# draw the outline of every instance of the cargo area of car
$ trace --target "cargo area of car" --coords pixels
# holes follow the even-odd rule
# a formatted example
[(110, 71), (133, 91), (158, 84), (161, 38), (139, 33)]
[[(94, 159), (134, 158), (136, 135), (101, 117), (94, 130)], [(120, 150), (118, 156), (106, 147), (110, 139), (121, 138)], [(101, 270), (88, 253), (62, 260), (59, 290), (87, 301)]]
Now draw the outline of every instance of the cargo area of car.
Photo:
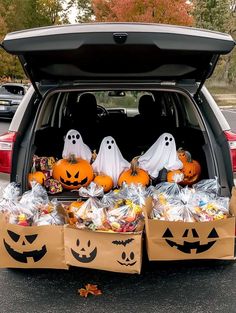
[[(156, 90), (150, 89), (139, 90), (98, 90), (74, 90), (49, 93), (39, 108), (37, 114), (37, 122), (34, 126), (30, 154), (28, 170), (31, 168), (33, 156), (61, 158), (66, 134), (70, 129), (75, 129), (80, 133), (84, 141), (92, 151), (98, 153), (101, 141), (106, 136), (113, 136), (124, 158), (129, 162), (135, 157), (140, 155), (148, 150), (161, 134), (166, 133), (172, 134), (176, 143), (176, 149), (182, 148), (190, 152), (193, 159), (198, 161), (201, 166), (201, 179), (212, 178), (214, 170), (213, 158), (211, 156), (212, 151), (200, 112), (190, 98), (183, 92), (169, 89), (165, 90)], [(96, 108), (92, 107), (88, 100), (80, 101), (81, 95), (91, 96), (95, 102)], [(74, 197), (75, 193), (65, 191), (57, 196), (66, 198)], [(153, 180), (153, 184), (159, 183), (160, 177)], [(132, 95), (133, 99), (131, 104), (128, 96)], [(117, 101), (111, 99), (118, 99), (118, 107), (114, 106)]]

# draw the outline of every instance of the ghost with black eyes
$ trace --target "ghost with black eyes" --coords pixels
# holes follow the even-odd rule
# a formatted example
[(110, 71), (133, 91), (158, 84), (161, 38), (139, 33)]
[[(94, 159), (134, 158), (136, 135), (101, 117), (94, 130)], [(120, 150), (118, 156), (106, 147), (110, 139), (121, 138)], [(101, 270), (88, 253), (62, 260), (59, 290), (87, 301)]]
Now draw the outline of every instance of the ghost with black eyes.
[(115, 185), (116, 187), (119, 176), (123, 170), (127, 169), (130, 167), (130, 163), (126, 160), (123, 157), (113, 137), (109, 136), (106, 136), (102, 141), (96, 159), (92, 165), (93, 168), (95, 173), (103, 173), (113, 178), (114, 187)]
[(171, 134), (167, 133), (163, 133), (157, 140), (139, 159), (139, 167), (147, 171), (152, 178), (158, 177), (159, 172), (164, 168), (168, 170), (174, 170), (181, 169), (183, 166), (182, 162), (179, 159), (177, 155), (175, 139)]
[(72, 129), (67, 132), (64, 143), (64, 148), (62, 153), (62, 157), (65, 159), (69, 158), (69, 156), (73, 154), (76, 158), (80, 158), (86, 160), (90, 162), (92, 155), (90, 148), (84, 143), (82, 138), (79, 132), (75, 130)]

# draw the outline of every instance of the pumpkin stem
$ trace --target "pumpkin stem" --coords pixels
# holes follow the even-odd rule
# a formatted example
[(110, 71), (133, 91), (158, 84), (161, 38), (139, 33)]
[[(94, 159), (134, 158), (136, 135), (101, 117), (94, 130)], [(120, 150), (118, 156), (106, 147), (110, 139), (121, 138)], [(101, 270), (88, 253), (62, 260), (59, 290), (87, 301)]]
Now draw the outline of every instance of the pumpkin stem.
[(90, 164), (91, 162), (91, 164), (96, 160), (97, 156), (96, 150), (93, 150), (91, 160)]
[(177, 152), (182, 153), (184, 153), (187, 159), (187, 162), (192, 162), (192, 158), (190, 152), (186, 150), (183, 149), (185, 148), (180, 147), (177, 151)]
[(190, 152), (189, 151), (185, 151), (186, 156), (187, 158), (187, 162), (191, 162), (190, 163), (192, 162), (192, 157)]
[(68, 161), (69, 162), (72, 164), (74, 164), (78, 163), (78, 159), (77, 161), (75, 154), (69, 154)]
[(137, 170), (139, 162), (138, 164), (138, 162), (139, 156), (135, 157), (134, 157), (131, 162), (131, 176), (136, 176), (137, 174)]
[(31, 168), (31, 173), (35, 173), (36, 172), (36, 168), (35, 163), (34, 161), (33, 164)]

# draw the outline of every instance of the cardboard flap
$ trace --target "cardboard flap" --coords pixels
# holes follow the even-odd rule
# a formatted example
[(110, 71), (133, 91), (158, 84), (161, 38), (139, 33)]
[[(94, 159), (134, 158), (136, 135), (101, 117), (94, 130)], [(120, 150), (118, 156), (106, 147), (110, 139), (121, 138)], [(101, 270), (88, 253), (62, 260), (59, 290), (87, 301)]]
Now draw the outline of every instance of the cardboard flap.
[(46, 268), (67, 269), (68, 267), (65, 262), (64, 243), (64, 230), (62, 226), (49, 225), (47, 226), (21, 226), (7, 223), (4, 215), (0, 219), (0, 267), (21, 268)]
[(76, 229), (69, 226), (64, 226), (66, 261), (68, 265), (105, 270), (116, 272), (131, 273), (140, 273), (142, 261), (142, 232), (138, 233), (121, 233), (96, 231)]
[(236, 187), (233, 187), (232, 189), (232, 193), (231, 198), (229, 204), (229, 209), (232, 216), (236, 216)]
[(142, 207), (143, 213), (144, 211), (145, 218), (149, 218), (151, 214), (152, 210), (152, 197), (148, 197), (145, 202), (145, 206)]

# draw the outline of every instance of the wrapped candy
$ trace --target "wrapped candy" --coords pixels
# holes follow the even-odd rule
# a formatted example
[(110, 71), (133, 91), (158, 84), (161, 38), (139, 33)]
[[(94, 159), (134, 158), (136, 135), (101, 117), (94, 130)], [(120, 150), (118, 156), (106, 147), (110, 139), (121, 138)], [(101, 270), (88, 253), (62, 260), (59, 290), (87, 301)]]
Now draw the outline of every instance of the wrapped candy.
[(33, 214), (36, 214), (38, 210), (41, 206), (46, 204), (49, 202), (49, 198), (48, 197), (47, 192), (44, 187), (43, 188), (40, 184), (33, 182), (32, 183), (32, 189), (28, 191), (25, 192), (22, 196), (19, 203), (23, 206), (27, 207)]
[(0, 202), (0, 212), (5, 214), (7, 221), (12, 224), (16, 224), (24, 226), (28, 226), (32, 224), (33, 216), (33, 214), (31, 210), (26, 206), (22, 205), (19, 203), (20, 195), (20, 189), (18, 184), (14, 182), (8, 184), (4, 190), (3, 193), (3, 197)]
[(56, 194), (62, 192), (63, 190), (62, 184), (57, 180), (52, 178), (50, 178), (45, 181), (45, 186), (49, 194)]
[(31, 173), (37, 172), (41, 172), (45, 177), (45, 179), (49, 179), (52, 175), (52, 173), (53, 165), (54, 165), (56, 161), (54, 157), (53, 156), (47, 157), (45, 156), (39, 157), (36, 155), (34, 155), (33, 158), (33, 163)]
[(41, 206), (37, 214), (34, 219), (33, 224), (37, 226), (48, 225), (61, 225), (65, 224), (66, 214), (64, 206), (55, 199), (51, 200), (53, 201), (47, 203), (47, 204)]
[(104, 192), (103, 191), (103, 187), (99, 186), (92, 181), (87, 188), (83, 187), (79, 189), (79, 195), (83, 198), (88, 198), (83, 204), (73, 211), (74, 216), (77, 220), (75, 224), (77, 228), (89, 228), (93, 230), (103, 229), (103, 223), (105, 220), (105, 208), (101, 201), (97, 198), (103, 196)]
[(193, 204), (192, 211), (196, 220), (201, 222), (218, 220), (227, 218), (229, 215), (229, 198), (225, 197), (217, 197), (214, 199), (209, 198), (209, 201), (205, 202), (200, 202), (198, 206), (194, 206)]
[(196, 191), (201, 191), (205, 193), (209, 194), (213, 197), (219, 195), (220, 187), (217, 176), (213, 179), (205, 179), (200, 181), (192, 186)]
[(146, 192), (144, 187), (140, 185), (129, 185), (124, 184), (120, 190), (114, 190), (105, 195), (100, 199), (103, 194), (103, 188), (98, 186), (92, 182), (87, 188), (81, 188), (79, 191), (79, 195), (84, 198), (89, 197), (84, 203), (79, 204), (80, 201), (75, 202), (74, 207), (72, 203), (69, 210), (70, 217), (69, 222), (71, 224), (75, 223), (76, 227), (81, 228), (88, 228), (93, 230), (97, 230), (121, 232), (130, 232), (142, 230), (144, 225), (144, 216), (141, 208), (145, 201)]
[(141, 230), (143, 226), (143, 220), (144, 216), (143, 215), (142, 209), (140, 205), (136, 204), (129, 199), (124, 199), (122, 200), (118, 200), (114, 207), (108, 209), (107, 212), (107, 221), (111, 227), (112, 230), (118, 232), (132, 232)]
[(0, 213), (5, 213), (14, 211), (20, 196), (20, 188), (18, 183), (12, 182), (7, 185), (3, 191), (2, 195), (2, 199), (0, 201)]
[(219, 189), (216, 180), (205, 180), (196, 184), (196, 189), (186, 187), (178, 189), (172, 187), (165, 184), (160, 184), (153, 193), (153, 210), (150, 218), (171, 221), (198, 222), (212, 221), (227, 218), (229, 215), (229, 198), (215, 196)]
[(143, 230), (144, 216), (142, 211), (142, 207), (145, 203), (146, 195), (146, 188), (139, 184), (132, 184), (128, 185), (123, 183), (121, 190), (116, 190), (108, 196), (110, 201), (107, 201), (108, 195), (105, 201), (110, 204), (107, 210), (107, 222), (110, 226), (113, 231), (122, 232), (131, 232)]
[(65, 209), (62, 204), (55, 199), (49, 201), (46, 190), (40, 184), (33, 182), (32, 185), (32, 190), (26, 191), (20, 198), (20, 189), (18, 184), (14, 183), (9, 184), (5, 189), (3, 193), (3, 197), (0, 201), (0, 212), (4, 213), (7, 221), (12, 224), (16, 224), (22, 226), (30, 226), (34, 225), (38, 226), (43, 225), (60, 225), (65, 224), (65, 218), (66, 216)]

